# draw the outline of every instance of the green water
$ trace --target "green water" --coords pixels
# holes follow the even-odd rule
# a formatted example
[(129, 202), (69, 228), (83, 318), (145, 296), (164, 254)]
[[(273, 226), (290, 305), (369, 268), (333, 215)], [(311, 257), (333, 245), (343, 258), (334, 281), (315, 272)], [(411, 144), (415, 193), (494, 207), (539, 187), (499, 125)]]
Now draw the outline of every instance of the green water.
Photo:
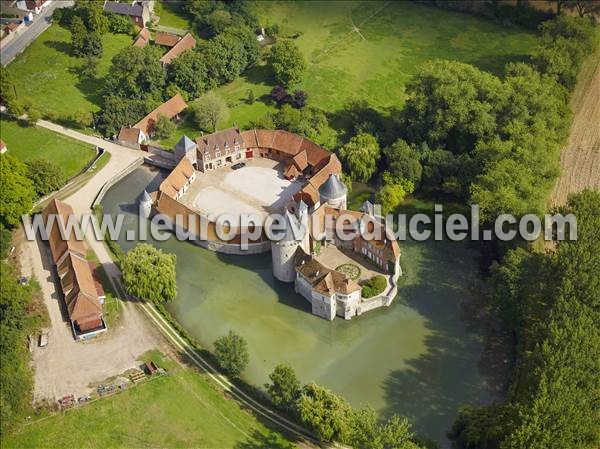
[[(461, 305), (469, 302), (480, 288), (475, 253), (463, 244), (439, 242), (424, 243), (408, 242), (401, 244), (404, 275), (400, 281), (399, 297), (391, 307), (374, 311), (348, 321), (337, 318), (329, 322), (311, 315), (308, 303), (294, 292), (292, 286), (275, 281), (271, 273), (270, 254), (255, 256), (224, 256), (172, 238), (166, 242), (154, 242), (159, 248), (177, 255), (178, 297), (169, 308), (179, 322), (204, 345), (210, 348), (215, 339), (233, 329), (249, 341), (250, 363), (243, 376), (248, 381), (261, 387), (275, 364), (285, 362), (293, 366), (303, 382), (315, 381), (341, 394), (357, 406), (369, 403), (384, 414), (397, 412), (410, 418), (417, 430), (445, 445), (445, 433), (455, 417), (458, 406), (463, 403), (483, 403), (491, 400), (492, 393), (478, 369), (482, 348), (479, 336), (467, 330)], [(143, 166), (111, 189), (102, 202), (106, 213), (126, 213), (125, 225), (127, 229), (137, 227), (137, 201), (144, 186), (153, 191), (164, 176)], [(124, 250), (130, 248), (136, 243), (121, 241)]]

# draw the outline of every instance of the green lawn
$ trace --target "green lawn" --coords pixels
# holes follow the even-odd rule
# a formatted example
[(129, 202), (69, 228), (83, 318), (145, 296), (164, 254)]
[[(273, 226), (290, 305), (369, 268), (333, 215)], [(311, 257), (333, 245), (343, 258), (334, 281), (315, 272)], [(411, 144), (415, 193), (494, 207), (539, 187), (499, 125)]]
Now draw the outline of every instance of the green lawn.
[(72, 56), (70, 48), (70, 32), (57, 24), (53, 24), (7, 67), (16, 85), (17, 94), (30, 98), (34, 106), (44, 114), (53, 114), (63, 117), (69, 117), (76, 111), (96, 111), (100, 109), (103, 78), (107, 72), (112, 58), (118, 51), (132, 44), (132, 37), (127, 35), (106, 33), (103, 37), (104, 53), (98, 68), (98, 79), (88, 80), (81, 80), (78, 75), (79, 70), (84, 63), (82, 59)]
[(155, 3), (155, 14), (160, 16), (159, 25), (169, 27), (187, 30), (191, 29), (192, 25), (192, 17), (182, 9), (183, 2), (170, 0), (171, 1), (160, 0)]
[[(280, 24), (280, 38), (298, 35), (294, 40), (306, 57), (308, 69), (300, 88), (309, 92), (309, 103), (335, 115), (350, 98), (366, 99), (371, 105), (381, 110), (388, 110), (402, 106), (405, 100), (405, 85), (423, 63), (434, 58), (453, 59), (473, 64), (484, 70), (501, 73), (505, 62), (524, 59), (531, 53), (536, 41), (535, 35), (521, 29), (501, 27), (493, 22), (471, 16), (408, 2), (259, 2), (255, 7), (263, 25), (274, 23)], [(246, 76), (217, 90), (233, 107), (228, 124), (236, 123), (242, 127), (271, 108), (260, 101), (251, 106), (244, 103), (248, 89), (253, 89), (257, 98), (268, 93), (274, 83), (267, 68), (258, 67), (249, 71)], [(361, 33), (353, 32), (353, 23)]]
[(18, 122), (1, 118), (0, 123), (0, 138), (6, 142), (8, 149), (8, 153), (24, 161), (41, 157), (45, 157), (62, 167), (67, 177), (71, 178), (78, 173), (96, 156), (92, 146), (42, 128), (25, 126)]
[(156, 352), (151, 359), (161, 359), (159, 366), (168, 367), (168, 376), (151, 380), (130, 388), (124, 392), (111, 397), (102, 399), (77, 409), (32, 422), (15, 433), (2, 436), (2, 447), (19, 449), (30, 448), (75, 448), (139, 447), (226, 448), (289, 448), (294, 447), (279, 435), (268, 430), (252, 416), (207, 383), (204, 375), (187, 368), (183, 368), (171, 361), (164, 361)]

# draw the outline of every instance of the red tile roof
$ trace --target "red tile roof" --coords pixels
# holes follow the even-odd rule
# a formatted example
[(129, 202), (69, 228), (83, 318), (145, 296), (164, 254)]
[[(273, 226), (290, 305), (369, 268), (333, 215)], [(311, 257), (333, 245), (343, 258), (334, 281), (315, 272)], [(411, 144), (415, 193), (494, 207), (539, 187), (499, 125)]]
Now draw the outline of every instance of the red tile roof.
[(148, 137), (153, 133), (156, 122), (158, 119), (159, 115), (163, 115), (170, 119), (173, 118), (187, 108), (187, 104), (180, 94), (177, 94), (151, 112), (136, 124), (132, 127), (142, 130)]
[(141, 130), (137, 128), (122, 127), (118, 136), (118, 141), (123, 141), (135, 143), (139, 143)]
[(166, 53), (163, 56), (159, 61), (164, 64), (169, 64), (184, 52), (193, 48), (196, 46), (196, 41), (194, 37), (188, 32), (182, 39), (178, 41), (176, 45), (174, 46)]
[(159, 45), (170, 47), (174, 46), (178, 43), (181, 38), (178, 35), (165, 32), (160, 32), (160, 31), (156, 33), (155, 39), (155, 43)]

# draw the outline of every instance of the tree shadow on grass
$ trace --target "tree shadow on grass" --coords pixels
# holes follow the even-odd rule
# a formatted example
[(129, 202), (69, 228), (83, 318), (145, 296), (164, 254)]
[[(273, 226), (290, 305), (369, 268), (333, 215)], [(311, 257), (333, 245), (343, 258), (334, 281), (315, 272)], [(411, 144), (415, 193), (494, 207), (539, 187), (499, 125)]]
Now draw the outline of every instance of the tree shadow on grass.
[(276, 434), (270, 433), (266, 435), (256, 430), (246, 440), (238, 443), (234, 446), (234, 449), (262, 449), (266, 448), (275, 449), (293, 449), (295, 446), (288, 441), (286, 441)]
[(45, 45), (69, 56), (74, 56), (71, 46), (69, 43), (62, 41), (47, 41), (43, 43)]
[(247, 69), (243, 74), (243, 78), (245, 78), (247, 82), (258, 85), (262, 84), (267, 85), (275, 85), (276, 83), (273, 72), (270, 65), (264, 64), (257, 64)]
[(486, 71), (488, 71), (502, 77), (504, 74), (506, 64), (511, 63), (524, 62), (526, 63), (531, 61), (531, 56), (526, 54), (509, 54), (505, 55), (494, 55), (482, 56), (470, 62), (480, 69)]

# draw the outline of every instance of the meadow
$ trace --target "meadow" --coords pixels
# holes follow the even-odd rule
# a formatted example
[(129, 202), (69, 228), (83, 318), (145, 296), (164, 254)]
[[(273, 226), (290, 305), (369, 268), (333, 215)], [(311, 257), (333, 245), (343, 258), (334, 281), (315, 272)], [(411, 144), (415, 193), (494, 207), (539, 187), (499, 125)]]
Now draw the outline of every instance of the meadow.
[(35, 417), (18, 431), (2, 437), (2, 447), (19, 449), (47, 447), (76, 447), (95, 448), (118, 447), (175, 447), (232, 448), (245, 449), (265, 447), (285, 449), (294, 447), (278, 434), (270, 431), (249, 414), (210, 385), (205, 376), (162, 357), (159, 353), (153, 352), (151, 357), (159, 366), (167, 368), (167, 375), (130, 387), (122, 393), (95, 401), (82, 407), (44, 417)]
[[(280, 28), (279, 37), (292, 39), (304, 54), (308, 67), (303, 81), (297, 88), (305, 90), (309, 96), (309, 104), (321, 108), (335, 118), (350, 99), (366, 100), (371, 106), (385, 113), (390, 113), (402, 107), (406, 98), (405, 85), (424, 62), (438, 58), (451, 59), (473, 64), (483, 69), (500, 75), (506, 62), (528, 59), (536, 43), (536, 34), (517, 28), (507, 28), (493, 22), (467, 15), (409, 2), (311, 2), (259, 2), (254, 5), (262, 25), (278, 24)], [(268, 95), (275, 82), (268, 66), (259, 64), (230, 84), (221, 87), (216, 91), (230, 103), (231, 115), (223, 126), (235, 124), (242, 127), (275, 108), (269, 100)], [(246, 100), (250, 89), (259, 101), (249, 105)]]
[(113, 56), (133, 42), (130, 35), (106, 33), (103, 37), (104, 53), (99, 63), (96, 79), (83, 79), (78, 75), (85, 61), (72, 55), (70, 45), (70, 32), (56, 23), (51, 26), (8, 66), (8, 71), (16, 87), (17, 95), (27, 97), (35, 108), (45, 115), (70, 118), (75, 112), (96, 112), (100, 110), (103, 83)]
[(75, 176), (96, 156), (92, 146), (42, 128), (24, 125), (19, 122), (2, 118), (0, 122), (0, 136), (6, 143), (9, 150), (7, 153), (23, 161), (44, 157), (54, 162), (61, 167), (68, 178)]

